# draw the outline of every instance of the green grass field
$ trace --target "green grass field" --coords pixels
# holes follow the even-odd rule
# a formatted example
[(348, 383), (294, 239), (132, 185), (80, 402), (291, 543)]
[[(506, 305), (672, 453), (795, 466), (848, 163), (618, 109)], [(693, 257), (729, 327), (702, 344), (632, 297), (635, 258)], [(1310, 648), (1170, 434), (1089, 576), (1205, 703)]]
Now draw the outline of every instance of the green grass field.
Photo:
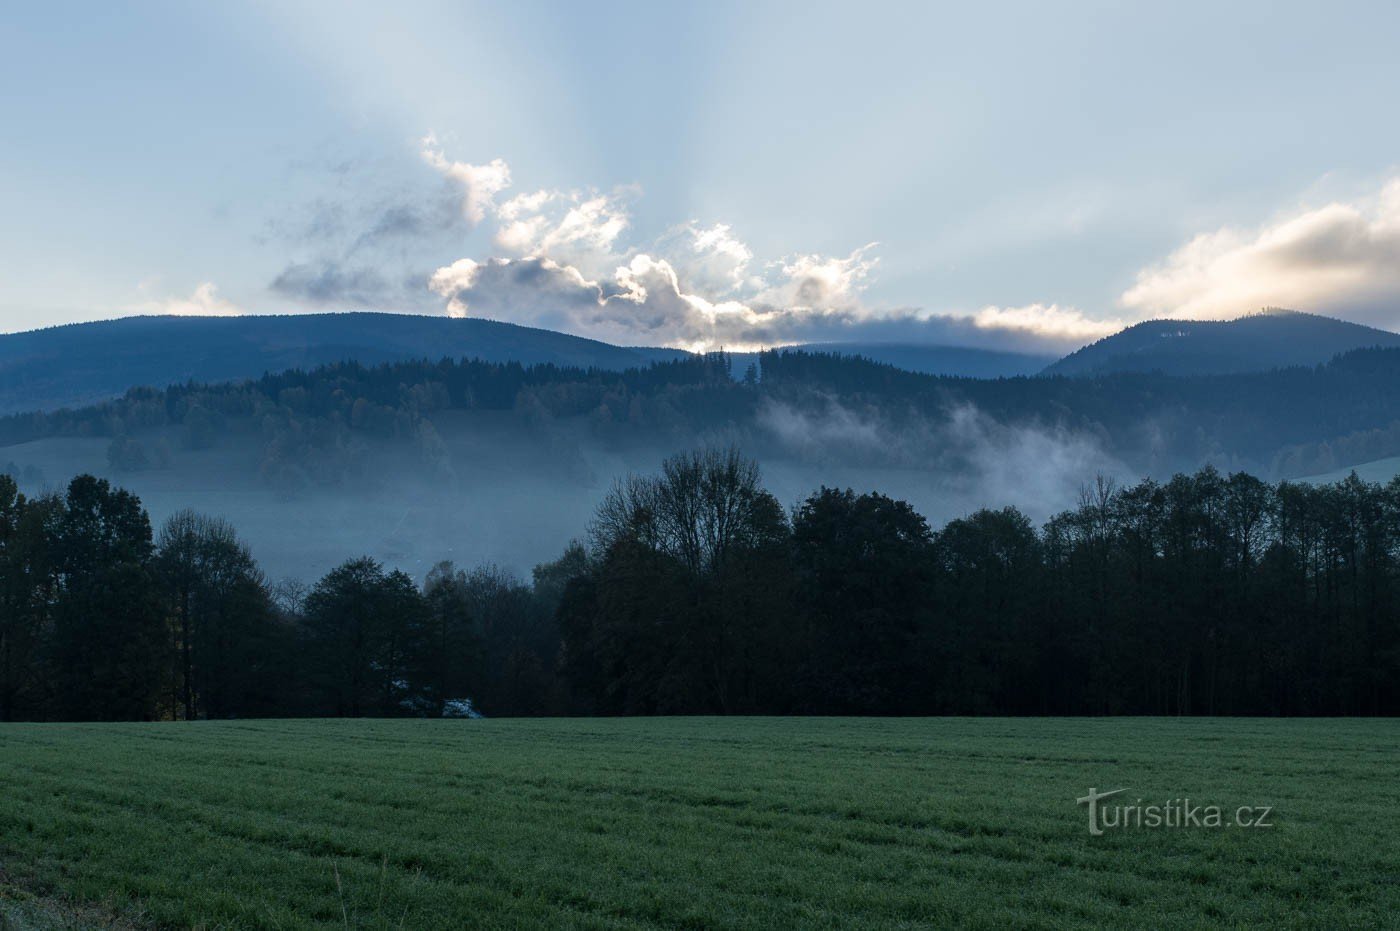
[[(488, 926), (669, 927), (1005, 927), (1394, 926), (1400, 903), (1400, 722), (1185, 719), (632, 719), (628, 720), (300, 721), (106, 725), (0, 725), (0, 917), (0, 927), (91, 922), (95, 913), (139, 926), (442, 928)], [(1152, 804), (1183, 797), (1224, 808), (1273, 806), (1273, 828), (1128, 828), (1090, 837), (1086, 807), (1074, 804), (1092, 785)]]

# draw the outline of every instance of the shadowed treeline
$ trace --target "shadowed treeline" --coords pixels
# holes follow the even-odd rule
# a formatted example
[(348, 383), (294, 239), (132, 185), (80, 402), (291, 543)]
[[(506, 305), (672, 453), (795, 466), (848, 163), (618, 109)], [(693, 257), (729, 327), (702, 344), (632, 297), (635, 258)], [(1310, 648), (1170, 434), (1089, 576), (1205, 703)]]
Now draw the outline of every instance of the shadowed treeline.
[(933, 531), (908, 503), (824, 487), (787, 513), (761, 485), (757, 466), (734, 450), (706, 449), (670, 458), (659, 475), (628, 477), (602, 503), (583, 543), (536, 569), (529, 584), (490, 566), (465, 573), (444, 562), (419, 584), (368, 559), (351, 559), (306, 591), (294, 584), (269, 585), (228, 524), (183, 511), (155, 534), (137, 498), (88, 475), (74, 480), (65, 493), (28, 498), (0, 474), (0, 719), (125, 719), (323, 715), (443, 715), (473, 704), (488, 714), (1395, 714), (1400, 708), (1400, 482), (1382, 488), (1352, 478), (1332, 486), (1276, 485), (1210, 470), (1121, 489), (1101, 479), (1086, 490), (1079, 505), (1037, 529), (1016, 509), (982, 510)]

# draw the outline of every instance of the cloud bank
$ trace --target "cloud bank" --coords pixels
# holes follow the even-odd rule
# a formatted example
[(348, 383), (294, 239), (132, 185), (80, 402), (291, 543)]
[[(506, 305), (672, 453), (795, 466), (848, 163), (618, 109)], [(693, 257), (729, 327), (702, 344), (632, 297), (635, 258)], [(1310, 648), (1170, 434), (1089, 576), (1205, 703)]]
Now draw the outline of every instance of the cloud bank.
[(1227, 227), (1194, 237), (1159, 264), (1141, 271), (1135, 284), (1121, 296), (1120, 304), (1143, 315), (1204, 319), (1233, 318), (1266, 306), (1279, 306), (1337, 315), (1378, 326), (1393, 327), (1400, 323), (1400, 179), (1394, 179), (1372, 196), (1298, 211), (1252, 230)]
[(461, 259), (438, 268), (428, 278), (428, 289), (443, 299), (448, 314), (487, 317), (554, 329), (623, 344), (660, 344), (703, 350), (724, 347), (741, 350), (802, 342), (869, 340), (955, 344), (1044, 351), (1071, 349), (1120, 329), (1122, 320), (1095, 320), (1073, 308), (1049, 304), (986, 308), (960, 313), (872, 308), (863, 296), (878, 266), (877, 243), (864, 244), (845, 255), (794, 253), (761, 263), (728, 224), (682, 223), (646, 244), (628, 243), (634, 188), (562, 190), (542, 189), (509, 195), (513, 173), (502, 159), (479, 165), (450, 160), (433, 135), (422, 140), (422, 160), (458, 188), (462, 218), (490, 230), (493, 256)]

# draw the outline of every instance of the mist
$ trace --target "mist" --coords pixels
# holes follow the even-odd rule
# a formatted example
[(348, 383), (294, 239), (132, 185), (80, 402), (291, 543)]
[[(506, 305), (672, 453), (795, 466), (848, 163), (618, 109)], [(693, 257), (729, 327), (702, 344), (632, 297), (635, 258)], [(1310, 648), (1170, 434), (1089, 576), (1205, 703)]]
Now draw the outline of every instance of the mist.
[(377, 442), (368, 450), (367, 480), (353, 485), (303, 487), (292, 494), (272, 486), (260, 472), (257, 448), (232, 434), (211, 450), (177, 449), (168, 464), (135, 472), (109, 466), (107, 437), (52, 438), (6, 447), (6, 459), (27, 474), (26, 492), (62, 488), (74, 474), (94, 473), (139, 495), (156, 528), (183, 507), (226, 519), (236, 527), (269, 578), (313, 581), (348, 558), (367, 555), (420, 579), (442, 559), (465, 566), (492, 563), (527, 577), (534, 565), (557, 557), (571, 540), (584, 538), (594, 510), (616, 480), (630, 473), (654, 473), (668, 454), (700, 445), (736, 445), (760, 463), (764, 484), (789, 508), (823, 485), (884, 493), (908, 501), (935, 526), (983, 507), (1017, 506), (1037, 523), (1074, 504), (1081, 486), (1099, 473), (1126, 480), (1133, 474), (1091, 434), (1036, 423), (1002, 424), (968, 403), (953, 405), (935, 416), (856, 407), (819, 395), (801, 406), (765, 398), (751, 421), (707, 432), (650, 439), (600, 437), (583, 418), (530, 423), (509, 416), (441, 410), (432, 417), (441, 445), (434, 468), (424, 469), (420, 450), (400, 442)]

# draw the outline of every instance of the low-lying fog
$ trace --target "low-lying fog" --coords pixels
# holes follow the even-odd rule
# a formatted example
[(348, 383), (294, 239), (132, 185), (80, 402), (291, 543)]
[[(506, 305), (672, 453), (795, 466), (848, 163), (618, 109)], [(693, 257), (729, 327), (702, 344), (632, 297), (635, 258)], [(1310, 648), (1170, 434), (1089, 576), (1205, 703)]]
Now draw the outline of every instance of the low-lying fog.
[(135, 471), (115, 471), (107, 465), (108, 438), (49, 439), (0, 449), (0, 468), (9, 463), (30, 474), (23, 489), (60, 488), (74, 474), (91, 471), (135, 492), (145, 504), (156, 528), (173, 512), (186, 507), (231, 520), (271, 579), (290, 577), (312, 581), (347, 558), (366, 554), (420, 578), (438, 561), (448, 559), (465, 566), (491, 561), (526, 576), (535, 564), (556, 557), (570, 540), (583, 537), (594, 509), (615, 479), (630, 472), (653, 472), (670, 453), (706, 442), (735, 442), (761, 462), (765, 485), (788, 507), (823, 485), (879, 492), (911, 502), (935, 526), (983, 507), (1014, 505), (1038, 522), (1074, 504), (1081, 488), (1098, 474), (1136, 478), (1092, 437), (1043, 427), (1000, 425), (969, 407), (954, 408), (935, 423), (917, 417), (897, 424), (832, 403), (802, 412), (774, 402), (741, 432), (693, 440), (664, 440), (621, 448), (597, 440), (578, 425), (552, 425), (546, 432), (482, 418), (435, 418), (450, 455), (450, 473), (432, 479), (404, 447), (382, 447), (374, 453), (371, 485), (307, 489), (292, 495), (274, 492), (259, 476), (258, 447), (232, 439), (206, 451), (175, 450), (168, 465)]

